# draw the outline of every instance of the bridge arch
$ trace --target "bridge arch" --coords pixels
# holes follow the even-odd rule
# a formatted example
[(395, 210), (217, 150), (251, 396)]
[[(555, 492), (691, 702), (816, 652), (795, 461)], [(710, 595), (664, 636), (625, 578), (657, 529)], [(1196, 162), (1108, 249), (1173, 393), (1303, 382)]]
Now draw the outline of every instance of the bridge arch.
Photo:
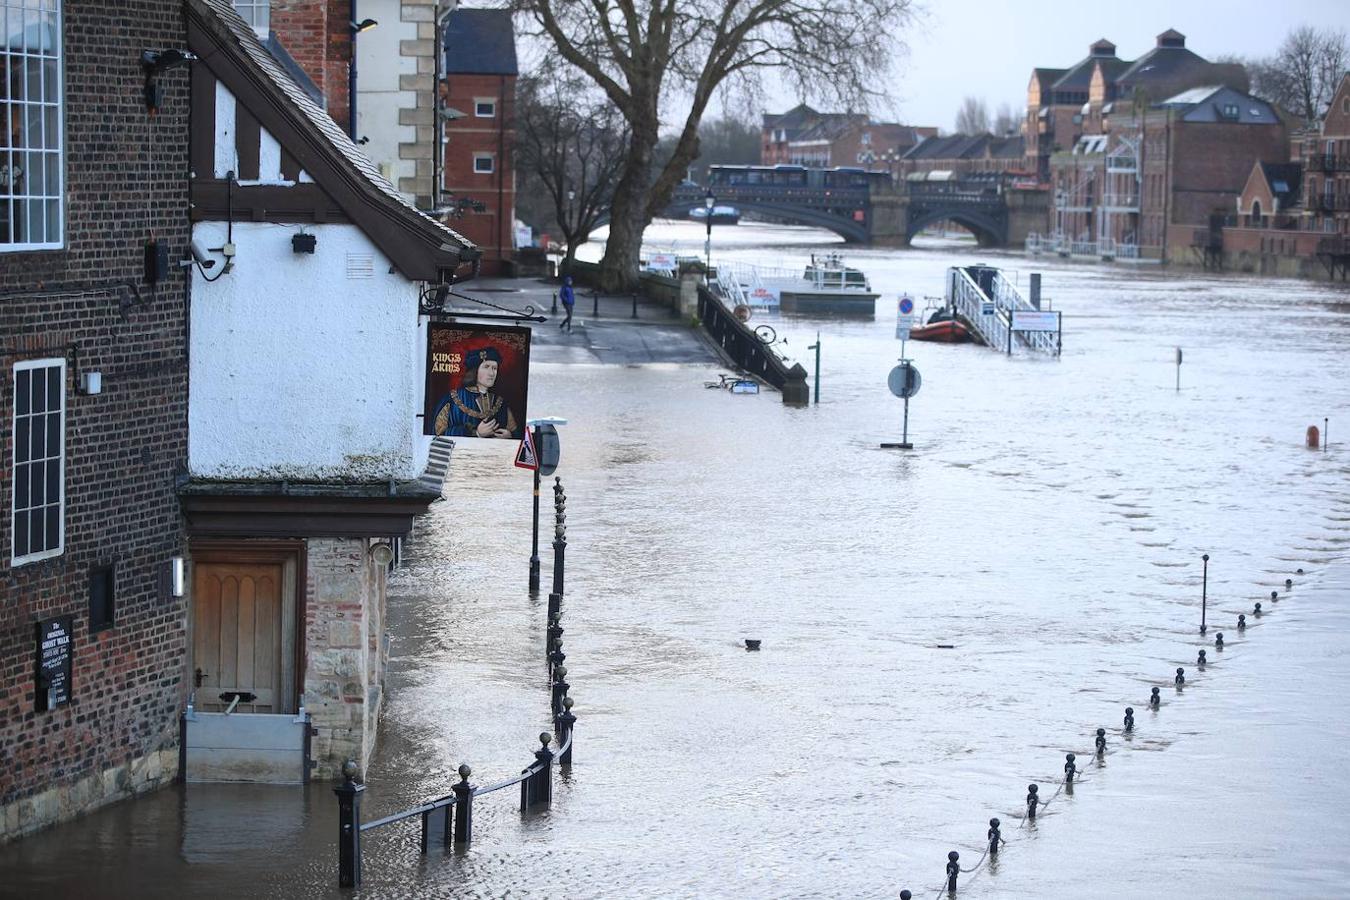
[(906, 242), (910, 241), (925, 228), (938, 222), (946, 220), (962, 225), (975, 235), (980, 246), (998, 246), (1006, 243), (1006, 223), (993, 217), (965, 209), (949, 209), (938, 208), (926, 210), (906, 223)]

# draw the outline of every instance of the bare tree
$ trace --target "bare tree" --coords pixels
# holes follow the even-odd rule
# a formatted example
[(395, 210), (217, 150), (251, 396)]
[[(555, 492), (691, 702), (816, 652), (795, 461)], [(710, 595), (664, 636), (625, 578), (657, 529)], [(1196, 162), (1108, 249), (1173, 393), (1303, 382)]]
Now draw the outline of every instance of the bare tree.
[[(699, 151), (698, 126), (716, 90), (731, 83), (756, 84), (760, 75), (772, 69), (789, 82), (797, 96), (817, 95), (856, 109), (878, 93), (873, 86), (899, 47), (896, 36), (909, 20), (911, 0), (539, 0), (507, 0), (528, 24), (525, 30), (547, 38), (562, 59), (600, 88), (629, 125), (629, 144), (611, 212), (610, 233), (600, 274), (605, 289), (623, 289), (635, 284), (642, 233), (653, 218), (667, 206), (674, 189)], [(672, 103), (676, 98), (688, 103), (688, 112), (677, 125), (673, 152), (664, 165), (657, 166), (654, 153)]]
[(624, 166), (629, 136), (623, 119), (604, 98), (593, 96), (586, 102), (588, 84), (569, 73), (548, 71), (537, 77), (521, 79), (518, 86), (516, 152), (519, 166), (541, 185), (552, 205), (554, 218), (567, 244), (562, 271), (570, 273), (577, 247), (586, 242), (604, 211), (610, 207), (620, 171)]
[(990, 123), (987, 105), (983, 99), (967, 96), (963, 100), (956, 117), (955, 124), (955, 132), (959, 134), (982, 134), (990, 131)]
[(994, 118), (993, 133), (1000, 136), (1009, 136), (1017, 133), (1020, 127), (1020, 117), (1009, 103), (1004, 102), (999, 105)]
[(1272, 57), (1246, 62), (1253, 93), (1275, 103), (1310, 123), (1320, 118), (1350, 64), (1350, 46), (1345, 31), (1302, 26), (1290, 32)]

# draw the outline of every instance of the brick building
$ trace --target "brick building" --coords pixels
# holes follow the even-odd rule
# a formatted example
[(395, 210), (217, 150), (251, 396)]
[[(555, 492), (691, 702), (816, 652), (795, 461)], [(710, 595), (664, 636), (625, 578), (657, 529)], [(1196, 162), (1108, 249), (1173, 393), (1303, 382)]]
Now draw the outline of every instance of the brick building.
[(1350, 73), (1345, 74), (1317, 126), (1305, 128), (1290, 135), (1287, 150), (1276, 155), (1256, 155), (1236, 206), (1236, 220), (1219, 229), (1217, 224), (1195, 234), (1195, 252), (1208, 265), (1256, 272), (1307, 277), (1350, 278)]
[[(154, 72), (155, 109), (148, 108), (143, 52), (185, 48), (182, 0), (141, 0), (133, 17), (114, 0), (32, 3), (0, 0), (0, 14), (8, 13), (8, 40), (0, 49), (0, 120), (11, 124), (0, 137), (0, 449), (6, 461), (0, 479), (6, 512), (0, 523), (0, 789), (0, 843), (163, 783), (176, 774), (178, 715), (184, 698), (185, 605), (169, 577), (186, 550), (174, 483), (186, 464), (188, 372), (185, 350), (185, 270), (175, 263), (188, 254), (188, 73), (182, 66)], [(39, 677), (42, 635), (49, 668)], [(69, 681), (65, 681), (62, 651), (69, 651)]]
[(511, 15), (508, 10), (480, 9), (459, 9), (447, 16), (444, 34), (445, 72), (442, 88), (442, 111), (447, 120), (444, 153), (444, 189), (464, 205), (462, 218), (456, 220), (456, 229), (483, 250), (482, 271), (486, 276), (506, 273), (513, 254), (513, 230), (515, 203), (514, 124), (515, 85), (518, 73)]
[(930, 138), (918, 144), (904, 154), (895, 165), (895, 172), (900, 179), (935, 174), (942, 178), (999, 173), (1020, 174), (1026, 157), (1024, 139), (1020, 136), (1008, 136), (1000, 137), (985, 133), (976, 135), (958, 134)]
[(821, 114), (809, 106), (803, 103), (782, 114), (767, 114), (762, 115), (761, 136), (761, 165), (789, 164), (790, 160), (789, 144), (799, 136), (802, 131), (819, 121)]

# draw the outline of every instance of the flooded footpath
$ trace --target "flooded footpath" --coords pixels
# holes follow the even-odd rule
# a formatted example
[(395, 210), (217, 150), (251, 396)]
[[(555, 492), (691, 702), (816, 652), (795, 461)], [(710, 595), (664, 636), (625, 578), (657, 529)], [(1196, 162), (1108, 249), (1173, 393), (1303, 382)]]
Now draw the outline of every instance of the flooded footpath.
[[(785, 351), (811, 368), (807, 344), (822, 342), (820, 404), (786, 409), (774, 393), (743, 397), (704, 388), (716, 364), (601, 365), (583, 358), (532, 365), (530, 414), (563, 416), (561, 477), (568, 493), (565, 661), (578, 716), (575, 759), (547, 812), (522, 818), (509, 790), (475, 804), (475, 842), (465, 854), (418, 853), (415, 825), (381, 828), (365, 841), (362, 897), (885, 897), (938, 895), (949, 850), (961, 853), (960, 897), (1337, 897), (1350, 879), (1350, 778), (1338, 764), (1350, 735), (1350, 393), (1350, 291), (1330, 285), (1118, 267), (1043, 265), (1045, 295), (1065, 314), (1061, 359), (1010, 358), (977, 346), (907, 345), (924, 381), (910, 408), (911, 453), (878, 449), (899, 436), (901, 407), (884, 385), (895, 359), (894, 296), (939, 294), (946, 266), (979, 260), (1030, 273), (1023, 258), (944, 248), (844, 251), (883, 293), (875, 320), (770, 318)], [(443, 501), (421, 522), (390, 591), (391, 666), (379, 748), (367, 777), (367, 819), (446, 793), (462, 761), (482, 785), (517, 774), (550, 724), (544, 658), (544, 599), (528, 596), (530, 476), (511, 465), (515, 447), (461, 440)], [(120, 806), (0, 850), (0, 895), (337, 897), (336, 804), (329, 784), (300, 789), (191, 786)], [(744, 225), (714, 230), (714, 257), (775, 265), (804, 264), (821, 233)], [(664, 246), (702, 247), (698, 226), (668, 225), (651, 238)], [(1005, 844), (995, 861), (981, 859), (990, 817), (1000, 817)], [(1330, 420), (1330, 451), (1306, 451), (1303, 430)], [(1029, 783), (1052, 801), (1032, 824), (1021, 821)], [(1084, 775), (1071, 794), (1056, 791), (1069, 751)], [(1208, 554), (1208, 635), (1199, 635), (1202, 554)], [(1121, 732), (1125, 706), (1136, 710), (1133, 734)], [(1096, 729), (1105, 728), (1106, 754), (1094, 757)], [(1177, 392), (1175, 348), (1186, 351)]]

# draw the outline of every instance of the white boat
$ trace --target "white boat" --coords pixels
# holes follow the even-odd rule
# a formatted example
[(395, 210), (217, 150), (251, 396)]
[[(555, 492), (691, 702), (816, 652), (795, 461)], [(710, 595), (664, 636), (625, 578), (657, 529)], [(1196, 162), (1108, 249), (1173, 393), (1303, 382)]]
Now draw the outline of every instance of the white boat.
[[(736, 207), (719, 205), (712, 208), (711, 221), (713, 225), (734, 225), (738, 224), (740, 217), (739, 211)], [(704, 207), (696, 207), (689, 210), (688, 215), (690, 219), (704, 223), (708, 218), (708, 210)]]
[(845, 265), (837, 252), (818, 257), (814, 254), (799, 279), (775, 279), (782, 311), (792, 313), (838, 313), (874, 315), (875, 301), (880, 294), (873, 291), (866, 276), (861, 270)]

